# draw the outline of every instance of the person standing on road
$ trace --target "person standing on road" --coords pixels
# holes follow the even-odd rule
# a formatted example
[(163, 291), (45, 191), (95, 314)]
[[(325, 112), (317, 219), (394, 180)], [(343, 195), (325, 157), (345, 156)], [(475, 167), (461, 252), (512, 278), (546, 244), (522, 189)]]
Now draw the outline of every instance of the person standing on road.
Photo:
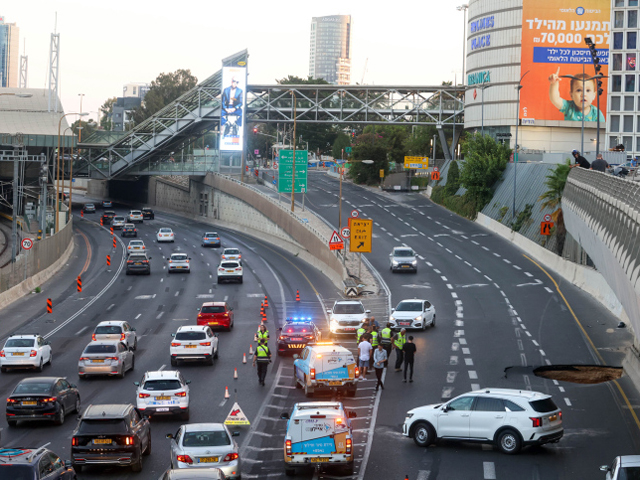
[(398, 372), (402, 371), (403, 357), (403, 348), (406, 342), (406, 329), (402, 328), (399, 332), (394, 335), (393, 340), (393, 348), (396, 352), (396, 356), (395, 371)]
[(386, 327), (380, 332), (379, 340), (381, 344), (386, 352), (387, 356), (387, 360), (385, 362), (385, 367), (388, 367), (388, 360), (390, 356), (391, 352), (392, 344), (392, 337), (393, 333), (391, 327), (391, 323), (387, 323)]
[(408, 341), (404, 344), (403, 348), (404, 364), (404, 375), (403, 382), (406, 383), (407, 381), (407, 370), (410, 370), (409, 377), (409, 382), (412, 383), (413, 381), (412, 377), (413, 377), (414, 358), (416, 351), (416, 347), (414, 342), (413, 344), (413, 336), (409, 336)]
[(260, 385), (265, 386), (265, 379), (266, 377), (268, 364), (271, 363), (271, 353), (268, 347), (266, 340), (261, 340), (257, 346), (255, 355), (252, 363), (252, 367), (257, 365), (257, 371)]
[(388, 359), (386, 350), (384, 349), (382, 344), (378, 344), (377, 348), (373, 351), (373, 359), (377, 382), (375, 389), (376, 393), (380, 386), (384, 391), (384, 386), (382, 382), (382, 375)]
[(371, 344), (374, 350), (375, 349), (376, 349), (379, 343), (379, 334), (378, 329), (375, 325), (371, 327), (371, 332), (370, 330), (369, 334), (371, 338)]
[(257, 332), (254, 337), (254, 341), (256, 341), (260, 342), (263, 340), (267, 343), (269, 339), (269, 332), (264, 324), (261, 324)]
[(361, 341), (361, 338), (364, 334), (368, 332), (369, 326), (369, 324), (368, 319), (365, 319), (362, 326), (356, 331), (357, 337), (357, 341), (358, 345)]
[(359, 364), (361, 377), (363, 380), (366, 376), (367, 370), (369, 366), (372, 351), (372, 347), (369, 341), (369, 334), (362, 335), (362, 341), (358, 344), (359, 356)]

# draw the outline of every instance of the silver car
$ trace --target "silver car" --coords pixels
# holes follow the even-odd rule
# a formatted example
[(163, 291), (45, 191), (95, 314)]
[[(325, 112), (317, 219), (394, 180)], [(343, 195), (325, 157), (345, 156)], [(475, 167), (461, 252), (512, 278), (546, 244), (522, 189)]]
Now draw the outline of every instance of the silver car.
[(169, 273), (177, 272), (181, 272), (190, 273), (190, 259), (186, 253), (174, 253), (166, 259), (169, 261), (168, 268)]
[(117, 341), (96, 341), (88, 344), (85, 348), (79, 360), (78, 367), (78, 373), (80, 378), (85, 378), (91, 375), (105, 375), (118, 376), (122, 379), (125, 375), (126, 371), (134, 369), (135, 361), (133, 350), (127, 347), (123, 342)]
[(116, 340), (124, 342), (130, 349), (137, 350), (137, 340), (136, 329), (128, 324), (126, 321), (114, 320), (100, 322), (96, 327), (92, 336), (92, 341), (111, 340)]
[(112, 221), (111, 227), (115, 229), (122, 229), (125, 223), (126, 222), (125, 217), (119, 216), (115, 216)]
[(143, 216), (142, 211), (138, 210), (131, 210), (127, 217), (129, 222), (133, 223), (137, 222), (139, 223), (143, 223)]
[(399, 271), (409, 271), (417, 274), (417, 262), (416, 253), (409, 247), (394, 247), (393, 251), (389, 254), (390, 262), (389, 267), (392, 273)]
[(240, 250), (236, 248), (226, 248), (222, 251), (221, 256), (221, 260), (236, 260), (241, 263), (242, 261), (242, 256)]
[(221, 470), (217, 468), (200, 468), (196, 470), (181, 470), (167, 469), (157, 480), (224, 480), (227, 478)]
[(227, 478), (234, 479), (240, 478), (241, 470), (241, 460), (239, 456), (239, 448), (233, 437), (239, 435), (239, 432), (230, 433), (226, 426), (220, 423), (198, 423), (182, 425), (175, 435), (168, 434), (167, 438), (171, 439), (171, 468), (178, 469), (204, 467), (216, 467), (221, 469)]
[(133, 253), (146, 253), (146, 247), (143, 240), (131, 240), (128, 245), (127, 248), (127, 255), (129, 255)]

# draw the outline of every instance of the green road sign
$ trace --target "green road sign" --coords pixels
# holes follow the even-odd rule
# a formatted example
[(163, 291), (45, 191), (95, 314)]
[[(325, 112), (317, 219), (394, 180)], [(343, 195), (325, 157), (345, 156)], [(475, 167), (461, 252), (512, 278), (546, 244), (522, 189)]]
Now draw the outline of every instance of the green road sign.
[[(292, 189), (293, 173), (293, 150), (280, 150), (279, 154), (280, 158), (278, 170), (278, 193), (291, 193)], [(295, 175), (295, 193), (307, 192), (307, 179), (308, 157), (308, 151), (304, 150), (296, 150)]]
[(346, 147), (345, 150), (346, 153), (349, 154), (352, 152), (352, 147)]

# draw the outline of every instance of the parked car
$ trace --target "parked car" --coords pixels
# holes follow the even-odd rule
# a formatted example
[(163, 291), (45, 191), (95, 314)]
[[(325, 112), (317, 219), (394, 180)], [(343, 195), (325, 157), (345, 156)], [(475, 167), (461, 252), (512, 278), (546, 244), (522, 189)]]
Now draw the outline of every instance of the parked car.
[(154, 211), (151, 208), (145, 207), (141, 209), (144, 221), (145, 220), (153, 220), (155, 217)]
[(243, 284), (243, 267), (239, 261), (227, 261), (223, 260), (220, 264), (217, 270), (217, 283), (220, 284), (224, 282), (231, 281), (236, 281)]
[(137, 408), (145, 417), (169, 415), (172, 416), (179, 416), (183, 421), (188, 421), (190, 416), (189, 409), (190, 402), (189, 385), (192, 382), (185, 380), (180, 371), (168, 370), (146, 372), (140, 382), (133, 382), (137, 386), (136, 395)]
[(122, 228), (121, 236), (124, 237), (130, 236), (137, 237), (137, 229), (136, 229), (134, 224), (130, 223), (125, 223), (123, 227)]
[(234, 327), (234, 314), (232, 309), (227, 302), (207, 302), (202, 304), (202, 305), (197, 316), (197, 325), (206, 326), (213, 328), (221, 327), (229, 331)]
[(21, 480), (76, 480), (76, 473), (70, 461), (64, 461), (55, 453), (47, 448), (48, 444), (38, 448), (27, 448), (15, 447), (8, 449), (0, 449), (0, 454), (2, 458), (0, 462), (0, 478), (4, 479)]
[(37, 334), (27, 334), (23, 335), (17, 334), (9, 336), (2, 350), (0, 350), (0, 369), (4, 374), (10, 368), (34, 368), (41, 372), (43, 369), (44, 364), (52, 364), (52, 351), (50, 343), (41, 336)]
[(148, 257), (146, 253), (133, 253), (128, 256), (126, 267), (126, 275), (137, 273), (145, 274), (146, 275), (150, 275), (150, 263), (151, 257)]
[(436, 317), (435, 307), (427, 300), (414, 298), (401, 301), (391, 312), (389, 319), (392, 329), (418, 329), (425, 330), (427, 326), (435, 327)]
[(169, 263), (168, 268), (168, 273), (183, 272), (190, 273), (190, 259), (186, 253), (173, 253), (167, 259)]
[(277, 354), (282, 355), (286, 353), (299, 353), (310, 343), (316, 343), (321, 341), (321, 331), (312, 320), (311, 317), (304, 318), (296, 317), (291, 317), (287, 319), (282, 327), (278, 329), (277, 344)]

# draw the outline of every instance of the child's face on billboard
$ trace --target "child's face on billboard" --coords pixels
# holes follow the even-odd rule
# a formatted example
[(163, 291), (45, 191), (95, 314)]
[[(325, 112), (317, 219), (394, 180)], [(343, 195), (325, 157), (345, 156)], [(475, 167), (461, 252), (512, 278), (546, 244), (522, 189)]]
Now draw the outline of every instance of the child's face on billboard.
[(583, 91), (583, 81), (578, 81), (574, 82), (573, 88), (571, 92), (571, 97), (573, 102), (580, 110), (584, 110), (592, 104), (594, 100), (596, 95), (595, 90), (595, 85), (593, 80), (584, 82), (584, 94)]

